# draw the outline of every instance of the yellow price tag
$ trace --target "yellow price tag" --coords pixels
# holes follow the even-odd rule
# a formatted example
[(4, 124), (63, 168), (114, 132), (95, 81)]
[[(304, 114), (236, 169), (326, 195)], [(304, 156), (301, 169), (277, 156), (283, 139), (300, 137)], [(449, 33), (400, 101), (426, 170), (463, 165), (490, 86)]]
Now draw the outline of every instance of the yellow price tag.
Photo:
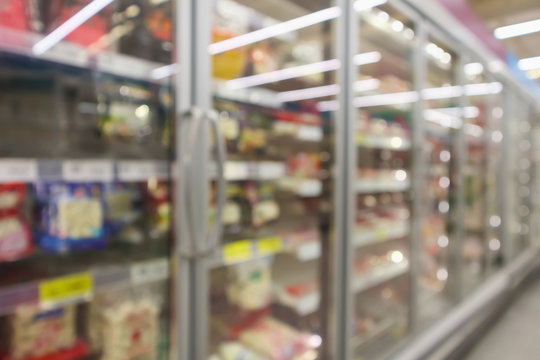
[(47, 303), (52, 304), (70, 300), (74, 300), (91, 296), (94, 288), (93, 277), (91, 273), (83, 273), (79, 274), (71, 275), (41, 282), (39, 286), (39, 291), (40, 301), (43, 303)]
[(357, 143), (358, 145), (362, 145), (365, 144), (365, 136), (362, 132), (361, 134), (357, 134), (357, 139), (356, 137)]
[(244, 261), (251, 259), (253, 255), (252, 252), (252, 244), (250, 240), (241, 240), (225, 245), (223, 249), (223, 258), (225, 263), (231, 263), (235, 262)]
[(388, 230), (385, 228), (377, 228), (376, 230), (376, 234), (375, 234), (377, 241), (383, 241), (388, 239)]
[(262, 238), (257, 241), (257, 250), (259, 255), (267, 255), (274, 254), (283, 250), (283, 239), (280, 237), (270, 237), (266, 238)]

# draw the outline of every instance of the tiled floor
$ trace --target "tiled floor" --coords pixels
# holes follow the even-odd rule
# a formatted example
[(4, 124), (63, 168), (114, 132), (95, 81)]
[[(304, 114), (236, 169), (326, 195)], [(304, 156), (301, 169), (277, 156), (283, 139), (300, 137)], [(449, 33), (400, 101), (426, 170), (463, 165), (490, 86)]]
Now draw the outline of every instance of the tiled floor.
[(540, 359), (540, 278), (537, 278), (515, 301), (502, 317), (486, 335), (480, 339), (478, 343), (469, 354), (466, 360), (533, 360)]

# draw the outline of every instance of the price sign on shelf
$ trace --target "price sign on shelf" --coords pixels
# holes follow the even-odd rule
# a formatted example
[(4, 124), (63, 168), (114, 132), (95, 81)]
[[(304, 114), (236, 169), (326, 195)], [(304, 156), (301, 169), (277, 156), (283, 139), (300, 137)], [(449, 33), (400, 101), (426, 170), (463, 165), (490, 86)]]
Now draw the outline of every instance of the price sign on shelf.
[(283, 250), (283, 239), (280, 237), (270, 237), (266, 238), (262, 238), (257, 241), (257, 253), (261, 256), (274, 254), (279, 252)]
[(114, 177), (114, 170), (112, 161), (102, 160), (65, 160), (62, 165), (62, 176), (64, 180), (76, 182), (99, 181), (112, 181)]
[(160, 281), (167, 279), (169, 276), (169, 262), (165, 259), (158, 259), (160, 260), (151, 261), (138, 264), (131, 266), (131, 280), (132, 284), (136, 285)]
[(223, 259), (225, 263), (233, 263), (243, 261), (247, 261), (253, 257), (253, 251), (252, 242), (249, 240), (241, 240), (228, 244), (223, 247)]
[(119, 180), (128, 182), (131, 181), (144, 181), (154, 177), (160, 179), (164, 179), (168, 177), (169, 171), (166, 161), (120, 161), (117, 166), (117, 175)]
[(37, 180), (37, 164), (36, 160), (18, 159), (7, 159), (3, 160), (0, 160), (0, 182), (32, 182)]
[(377, 241), (383, 241), (387, 240), (389, 236), (388, 229), (383, 227), (378, 227), (375, 232), (375, 236)]
[(86, 273), (75, 274), (41, 282), (39, 285), (39, 293), (40, 303), (46, 305), (54, 305), (76, 300), (89, 298), (92, 295), (94, 287), (93, 277), (91, 273), (86, 272)]

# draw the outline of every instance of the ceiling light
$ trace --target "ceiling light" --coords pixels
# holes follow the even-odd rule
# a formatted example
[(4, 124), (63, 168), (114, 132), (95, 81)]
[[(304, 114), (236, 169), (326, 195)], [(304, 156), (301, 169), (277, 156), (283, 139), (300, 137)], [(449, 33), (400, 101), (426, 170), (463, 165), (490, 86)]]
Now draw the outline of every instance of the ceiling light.
[(328, 96), (337, 95), (340, 91), (340, 87), (335, 84), (332, 85), (322, 86), (302, 89), (283, 92), (278, 93), (278, 97), (279, 101), (284, 102), (288, 102), (324, 97)]
[(358, 0), (354, 2), (354, 9), (359, 12), (371, 9), (371, 8), (385, 4), (388, 0)]
[(70, 18), (33, 46), (32, 50), (34, 54), (39, 55), (43, 54), (63, 39), (80, 26), (97, 13), (112, 2), (115, 0), (94, 0), (80, 10)]
[(266, 39), (275, 37), (304, 28), (339, 17), (341, 13), (341, 9), (336, 6), (325, 9), (303, 16), (279, 23), (251, 32), (218, 42), (209, 45), (209, 53), (213, 55), (261, 41)]
[(499, 39), (505, 39), (513, 37), (520, 36), (540, 31), (540, 19), (535, 19), (537, 20), (533, 20), (515, 24), (501, 27), (494, 29), (494, 36)]
[(540, 68), (540, 55), (536, 57), (525, 58), (520, 60), (519, 59), (518, 65), (521, 70), (526, 71)]

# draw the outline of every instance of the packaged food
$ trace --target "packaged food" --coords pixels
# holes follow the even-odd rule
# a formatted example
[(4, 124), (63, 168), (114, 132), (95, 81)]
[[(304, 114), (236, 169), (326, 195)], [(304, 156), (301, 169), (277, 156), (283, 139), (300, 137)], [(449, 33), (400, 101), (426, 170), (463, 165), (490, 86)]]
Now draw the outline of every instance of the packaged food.
[[(243, 75), (247, 60), (247, 51), (246, 47), (241, 47), (217, 54), (212, 57), (213, 66), (212, 66), (214, 78), (228, 80), (240, 77)], [(240, 34), (221, 28), (215, 28), (212, 30), (213, 36), (213, 43), (224, 41), (239, 35)]]
[(170, 228), (171, 216), (170, 187), (169, 183), (160, 180), (150, 179), (144, 185), (144, 190), (147, 201), (145, 203), (148, 205), (146, 209), (148, 224), (150, 238), (158, 238), (162, 237), (169, 232)]
[(106, 183), (104, 186), (104, 196), (106, 207), (106, 219), (109, 236), (120, 236), (120, 239), (136, 243), (142, 242), (143, 236), (135, 224), (141, 217), (141, 211), (137, 209), (137, 201), (140, 201), (140, 188), (134, 184), (120, 183)]
[(136, 105), (132, 104), (115, 102), (103, 107), (106, 111), (100, 114), (99, 129), (106, 138), (118, 138), (139, 141), (148, 136), (152, 133), (151, 124), (152, 113), (150, 107), (145, 104)]
[(8, 319), (8, 359), (18, 360), (32, 358), (39, 358), (56, 354), (60, 352), (69, 353), (71, 358), (76, 358), (86, 354), (87, 348), (84, 343), (78, 342), (76, 330), (76, 310), (75, 306), (70, 306), (44, 311), (39, 310), (38, 306), (30, 305), (26, 305), (18, 308), (13, 315), (10, 315)]
[(251, 207), (251, 221), (253, 226), (260, 227), (273, 221), (278, 219), (280, 215), (280, 208), (278, 203), (275, 199), (275, 190), (274, 185), (263, 183), (256, 184), (253, 182), (246, 182), (245, 187), (246, 197)]
[(314, 349), (310, 344), (310, 335), (302, 333), (283, 323), (270, 317), (265, 317), (247, 329), (240, 333), (239, 340), (245, 345), (260, 354), (272, 360), (283, 360), (299, 358), (307, 352)]
[(26, 186), (23, 184), (2, 184), (0, 187), (0, 262), (16, 260), (29, 254), (32, 250), (32, 238), (30, 229), (22, 214), (22, 207), (26, 192)]
[(272, 296), (271, 260), (267, 258), (238, 264), (237, 266), (228, 269), (229, 275), (229, 279), (227, 283), (227, 294), (229, 302), (245, 310), (252, 311), (260, 309), (269, 306)]
[(153, 283), (137, 288), (143, 292), (138, 292), (133, 289), (123, 289), (101, 294), (92, 300), (87, 309), (85, 332), (93, 352), (101, 352), (103, 360), (157, 359), (159, 340), (159, 315), (162, 307), (160, 299), (149, 292), (160, 293), (157, 287), (161, 283)]
[(103, 190), (101, 184), (88, 183), (40, 182), (35, 185), (36, 198), (38, 202), (38, 230), (39, 244), (44, 250), (57, 253), (87, 249), (102, 248), (106, 246), (104, 215)]

